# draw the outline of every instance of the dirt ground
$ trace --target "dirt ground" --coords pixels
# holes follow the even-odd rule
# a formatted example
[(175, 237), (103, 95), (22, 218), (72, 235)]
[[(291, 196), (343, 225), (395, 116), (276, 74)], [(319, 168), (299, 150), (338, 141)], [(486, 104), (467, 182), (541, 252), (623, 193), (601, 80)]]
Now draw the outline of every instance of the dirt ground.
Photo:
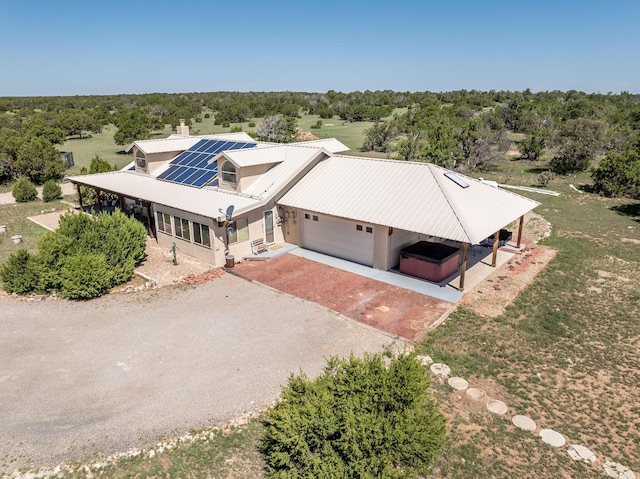
[(525, 246), (519, 250), (513, 250), (516, 254), (504, 267), (500, 268), (465, 294), (462, 299), (461, 303), (478, 314), (490, 317), (497, 317), (501, 315), (509, 304), (513, 301), (520, 291), (526, 287), (556, 254), (556, 250), (537, 245), (538, 241), (551, 233), (551, 225), (539, 215), (532, 212), (525, 215), (522, 241)]

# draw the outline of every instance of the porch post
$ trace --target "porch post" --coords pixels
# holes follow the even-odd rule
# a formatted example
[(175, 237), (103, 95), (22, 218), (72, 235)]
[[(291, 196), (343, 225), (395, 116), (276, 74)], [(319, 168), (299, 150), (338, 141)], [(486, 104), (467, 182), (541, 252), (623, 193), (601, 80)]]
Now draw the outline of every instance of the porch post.
[(519, 225), (518, 229), (517, 242), (516, 248), (518, 248), (519, 249), (521, 245), (521, 241), (522, 233), (523, 229), (524, 215), (522, 215), (519, 220)]
[(124, 196), (120, 194), (118, 195), (119, 205), (120, 211), (124, 213)]
[(500, 231), (499, 230), (495, 232), (494, 236), (493, 247), (493, 251), (492, 262), (491, 266), (494, 267), (496, 266), (497, 257), (497, 253), (499, 241), (499, 235)]
[(462, 245), (462, 258), (460, 268), (460, 272), (459, 291), (464, 291), (464, 283), (467, 264), (468, 243), (464, 242)]
[(81, 186), (80, 184), (76, 184), (76, 186), (78, 193), (78, 199), (80, 207), (80, 211), (84, 213), (84, 209), (82, 199), (81, 190)]
[(149, 236), (153, 239), (155, 239), (152, 226), (152, 219), (150, 208), (150, 202), (146, 202), (145, 204), (147, 213), (148, 223), (148, 232)]
[(103, 212), (102, 207), (101, 194), (101, 190), (97, 188), (96, 187), (96, 192), (98, 207), (98, 212)]

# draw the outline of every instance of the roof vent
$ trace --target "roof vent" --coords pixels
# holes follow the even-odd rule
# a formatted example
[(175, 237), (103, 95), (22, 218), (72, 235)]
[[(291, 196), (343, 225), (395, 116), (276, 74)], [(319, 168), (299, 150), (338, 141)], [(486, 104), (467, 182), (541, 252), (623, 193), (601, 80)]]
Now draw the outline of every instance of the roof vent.
[(466, 182), (459, 176), (455, 173), (451, 172), (448, 172), (444, 174), (444, 175), (455, 183), (459, 186), (463, 188), (468, 188), (470, 185)]

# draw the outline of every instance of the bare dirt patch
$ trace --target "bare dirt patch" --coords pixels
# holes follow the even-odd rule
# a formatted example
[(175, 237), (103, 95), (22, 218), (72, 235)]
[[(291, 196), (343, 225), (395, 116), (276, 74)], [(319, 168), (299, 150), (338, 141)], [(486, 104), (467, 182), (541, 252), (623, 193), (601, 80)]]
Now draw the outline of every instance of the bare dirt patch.
[(534, 244), (541, 239), (549, 235), (551, 231), (551, 224), (541, 216), (534, 213), (528, 213), (525, 217), (522, 239), (523, 243), (527, 245), (516, 251), (516, 255), (503, 267), (493, 273), (465, 294), (461, 302), (477, 313), (489, 317), (497, 317), (504, 313), (506, 308), (525, 287), (532, 282), (536, 276), (556, 254), (555, 250)]

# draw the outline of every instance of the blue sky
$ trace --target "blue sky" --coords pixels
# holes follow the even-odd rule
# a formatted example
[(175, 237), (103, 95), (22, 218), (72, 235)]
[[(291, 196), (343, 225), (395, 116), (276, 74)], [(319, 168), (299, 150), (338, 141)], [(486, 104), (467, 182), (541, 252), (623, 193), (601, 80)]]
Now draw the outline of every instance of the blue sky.
[(128, 1), (23, 0), (0, 2), (0, 96), (68, 95), (208, 91), (344, 91), (389, 89), (398, 91), (503, 90), (578, 90), (601, 93), (627, 91), (640, 94), (640, 2), (636, 0), (566, 0), (494, 1), (490, 0), (392, 1), (260, 1), (250, 0), (204, 1)]

